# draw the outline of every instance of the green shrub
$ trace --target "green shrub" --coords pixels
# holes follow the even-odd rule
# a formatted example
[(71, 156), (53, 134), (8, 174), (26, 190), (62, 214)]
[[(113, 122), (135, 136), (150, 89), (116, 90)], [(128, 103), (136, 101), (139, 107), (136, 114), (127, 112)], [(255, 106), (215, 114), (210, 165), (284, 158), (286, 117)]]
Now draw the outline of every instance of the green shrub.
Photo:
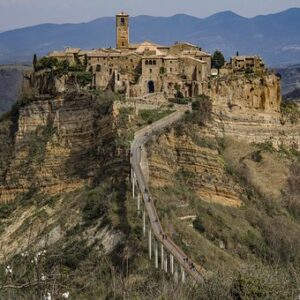
[(75, 76), (77, 81), (80, 86), (85, 86), (92, 83), (92, 74), (90, 72), (86, 72), (82, 71), (80, 72), (74, 72), (74, 76)]
[(139, 113), (140, 117), (147, 123), (150, 124), (159, 120), (165, 117), (174, 111), (168, 110), (162, 110), (156, 109), (154, 110), (140, 110)]
[(201, 126), (206, 126), (207, 122), (211, 120), (212, 112), (212, 103), (211, 99), (207, 96), (206, 95), (202, 95), (193, 101), (192, 106), (193, 113), (191, 115), (192, 120)]
[(195, 229), (199, 231), (200, 233), (204, 233), (205, 232), (205, 228), (202, 222), (200, 217), (198, 215), (194, 221), (193, 220), (193, 225)]
[(182, 97), (184, 98), (179, 98), (169, 99), (169, 102), (177, 104), (186, 105), (192, 102), (192, 98), (186, 98)]
[(55, 75), (59, 76), (68, 74), (70, 67), (70, 65), (68, 61), (66, 60), (62, 60), (64, 61), (59, 61), (56, 66), (55, 73)]
[(64, 262), (63, 260), (64, 265), (71, 269), (76, 269), (81, 262), (85, 259), (86, 259), (88, 254), (90, 250), (86, 245), (84, 241), (75, 241), (71, 243), (64, 249), (64, 258), (63, 256)]
[(0, 204), (0, 219), (4, 219), (9, 217), (12, 212), (17, 208), (17, 205), (15, 201), (13, 201), (9, 203)]
[(45, 69), (53, 69), (57, 66), (58, 62), (57, 58), (51, 57), (42, 57), (41, 59), (37, 61), (35, 69), (37, 71)]
[(257, 265), (250, 268), (243, 270), (241, 270), (235, 274), (231, 284), (230, 293), (233, 299), (250, 299), (279, 299), (283, 300), (294, 299), (293, 294), (295, 297), (295, 292), (283, 271), (268, 269), (265, 266)]
[(272, 142), (263, 142), (265, 143), (260, 143), (256, 144), (259, 149), (265, 151), (272, 153), (274, 153), (276, 150), (273, 145)]
[(298, 122), (300, 118), (300, 110), (298, 104), (293, 101), (282, 101), (281, 104), (281, 112), (283, 116), (293, 124), (299, 123)]

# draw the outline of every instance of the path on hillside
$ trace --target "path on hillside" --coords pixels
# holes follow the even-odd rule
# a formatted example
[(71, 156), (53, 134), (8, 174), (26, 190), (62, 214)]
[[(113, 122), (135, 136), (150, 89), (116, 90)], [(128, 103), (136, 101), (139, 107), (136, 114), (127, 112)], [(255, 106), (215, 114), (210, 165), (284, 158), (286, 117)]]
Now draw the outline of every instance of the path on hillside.
[(166, 235), (163, 229), (152, 198), (149, 190), (149, 186), (141, 167), (141, 150), (143, 145), (153, 136), (159, 131), (163, 130), (170, 125), (182, 119), (186, 112), (190, 109), (186, 107), (177, 108), (177, 111), (158, 121), (136, 132), (134, 140), (131, 147), (131, 167), (135, 174), (138, 187), (143, 199), (146, 211), (148, 215), (153, 233), (157, 241), (159, 241), (169, 253), (173, 255), (179, 265), (198, 283), (203, 282), (203, 278), (199, 271), (193, 266), (195, 266), (179, 246), (178, 247), (172, 239)]

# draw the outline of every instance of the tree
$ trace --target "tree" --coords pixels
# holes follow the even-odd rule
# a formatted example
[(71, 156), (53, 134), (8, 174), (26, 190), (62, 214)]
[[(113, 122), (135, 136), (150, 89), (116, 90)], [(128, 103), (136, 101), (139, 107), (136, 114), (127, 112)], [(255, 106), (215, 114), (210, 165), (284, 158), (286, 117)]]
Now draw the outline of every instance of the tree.
[(200, 95), (192, 104), (193, 115), (194, 117), (194, 121), (200, 125), (200, 126), (204, 126), (206, 125), (208, 121), (210, 121), (212, 113), (212, 103), (211, 98), (205, 95)]
[(223, 67), (225, 63), (225, 59), (223, 53), (217, 50), (216, 50), (213, 55), (212, 60), (212, 68), (215, 68), (219, 70), (219, 69)]
[(36, 70), (37, 60), (37, 56), (35, 53), (33, 56), (33, 64), (34, 72)]

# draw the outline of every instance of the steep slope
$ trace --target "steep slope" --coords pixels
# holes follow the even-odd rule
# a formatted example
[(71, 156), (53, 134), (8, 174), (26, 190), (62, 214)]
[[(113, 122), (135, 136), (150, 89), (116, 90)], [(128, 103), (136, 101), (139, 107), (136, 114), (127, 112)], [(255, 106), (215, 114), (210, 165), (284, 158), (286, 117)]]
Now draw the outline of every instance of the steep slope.
[(151, 189), (167, 232), (196, 262), (202, 264), (206, 270), (213, 271), (216, 276), (212, 276), (209, 292), (211, 299), (234, 299), (234, 293), (261, 299), (268, 295), (273, 299), (292, 299), (297, 293), (296, 287), (299, 283), (300, 244), (297, 237), (300, 233), (299, 220), (299, 205), (298, 192), (294, 185), (299, 179), (299, 152), (294, 154), (283, 149), (278, 151), (263, 144), (250, 145), (230, 139), (217, 139), (198, 127), (188, 122), (163, 133), (149, 145), (149, 157)]
[[(229, 57), (238, 51), (242, 54), (261, 54), (269, 64), (275, 65), (296, 63), (300, 60), (299, 47), (300, 42), (297, 30), (300, 25), (300, 9), (295, 8), (275, 14), (247, 19), (230, 12), (219, 13), (204, 19), (181, 14), (170, 17), (161, 17), (139, 16), (131, 18), (131, 43), (149, 40), (164, 44), (171, 44), (177, 41), (185, 41), (197, 44), (209, 51), (220, 49)], [(17, 62), (31, 61), (33, 53), (43, 55), (54, 49), (61, 49), (67, 46), (86, 48), (94, 48), (114, 46), (115, 26), (113, 17), (105, 17), (87, 23), (58, 25), (54, 24), (44, 24), (26, 28), (9, 31), (0, 34), (0, 63), (9, 62)]]
[(141, 230), (141, 225), (138, 220), (134, 202), (130, 199), (129, 170), (129, 141), (132, 137), (131, 129), (144, 124), (135, 113), (134, 109), (122, 108), (122, 103), (113, 102), (112, 94), (103, 96), (88, 93), (76, 92), (56, 98), (27, 99), (27, 103), (19, 103), (10, 114), (0, 122), (1, 143), (0, 148), (1, 165), (0, 244), (0, 299), (41, 299), (49, 293), (55, 298), (61, 298), (64, 292), (77, 299), (108, 299), (121, 296), (154, 299), (160, 295), (182, 294), (182, 300), (188, 293), (184, 287), (174, 288), (172, 281), (162, 280), (163, 274), (158, 274), (146, 259)]

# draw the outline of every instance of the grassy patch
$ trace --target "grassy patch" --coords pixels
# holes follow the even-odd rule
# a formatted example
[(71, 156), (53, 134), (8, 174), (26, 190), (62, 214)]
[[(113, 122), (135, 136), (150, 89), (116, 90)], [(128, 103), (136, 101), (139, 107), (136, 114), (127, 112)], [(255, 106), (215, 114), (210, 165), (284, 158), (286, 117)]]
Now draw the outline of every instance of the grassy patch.
[(281, 112), (283, 116), (282, 122), (285, 123), (285, 120), (287, 120), (293, 124), (295, 124), (299, 122), (300, 118), (300, 111), (299, 107), (296, 102), (290, 101), (282, 101), (281, 104)]
[(162, 110), (156, 109), (154, 110), (141, 110), (139, 111), (139, 115), (144, 122), (148, 124), (151, 124), (165, 117), (173, 112), (172, 110)]

